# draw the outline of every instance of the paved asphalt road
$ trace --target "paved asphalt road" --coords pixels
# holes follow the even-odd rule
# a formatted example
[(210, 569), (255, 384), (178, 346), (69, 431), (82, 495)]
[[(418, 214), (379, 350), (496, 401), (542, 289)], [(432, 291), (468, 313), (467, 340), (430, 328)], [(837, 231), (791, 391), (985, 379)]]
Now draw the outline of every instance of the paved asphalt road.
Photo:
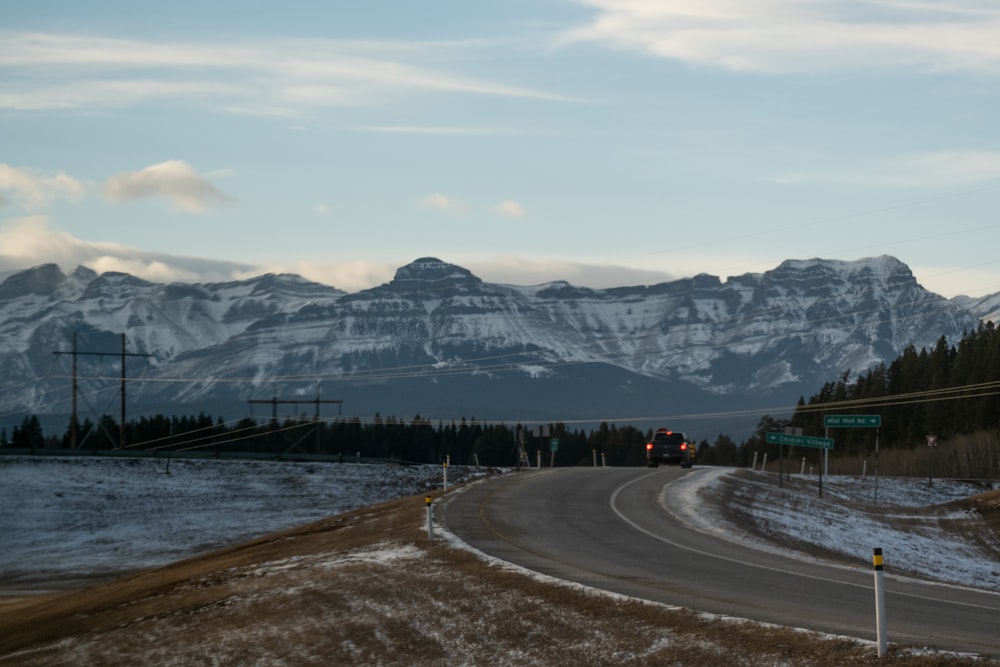
[[(687, 528), (665, 509), (673, 502), (670, 483), (685, 474), (699, 474), (674, 468), (557, 468), (520, 472), (481, 482), (445, 498), (438, 512), (445, 526), (462, 540), (488, 554), (541, 573), (611, 591), (696, 610), (875, 640), (874, 579), (870, 562), (855, 569), (762, 552)], [(885, 576), (888, 638), (890, 642), (1000, 656), (1000, 595)]]

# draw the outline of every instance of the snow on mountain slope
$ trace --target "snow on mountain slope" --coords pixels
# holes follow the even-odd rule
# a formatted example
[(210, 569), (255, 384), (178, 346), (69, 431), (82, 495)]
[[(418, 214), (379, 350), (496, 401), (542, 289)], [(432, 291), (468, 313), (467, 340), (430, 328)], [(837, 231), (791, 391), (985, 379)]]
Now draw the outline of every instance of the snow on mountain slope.
[[(566, 369), (613, 368), (622, 374), (719, 396), (747, 396), (820, 385), (846, 370), (863, 371), (874, 363), (892, 359), (908, 345), (930, 346), (942, 335), (954, 340), (976, 324), (976, 316), (961, 304), (923, 290), (903, 263), (885, 256), (849, 262), (815, 259), (786, 261), (772, 271), (720, 279), (706, 275), (655, 285), (595, 290), (559, 282), (527, 287), (486, 283), (465, 269), (434, 258), (421, 258), (399, 269), (391, 282), (353, 294), (285, 275), (269, 275), (232, 283), (160, 285), (115, 273), (100, 275), (81, 267), (66, 276), (53, 264), (10, 275), (0, 286), (0, 362), (8, 371), (0, 398), (0, 410), (53, 412), (54, 400), (66, 401), (67, 365), (51, 355), (68, 349), (75, 331), (82, 349), (117, 352), (116, 338), (125, 333), (129, 350), (153, 356), (128, 362), (132, 376), (140, 380), (130, 395), (138, 406), (202, 403), (224, 398), (234, 404), (281, 384), (296, 392), (314, 394), (320, 381), (334, 381), (347, 388), (399, 378), (455, 379), (451, 392), (470, 392), (456, 378), (477, 376), (512, 382), (506, 393), (510, 401), (538, 401), (523, 382), (548, 382)], [(618, 395), (622, 408), (653, 409), (623, 395), (628, 379), (593, 396), (594, 406)], [(88, 358), (80, 373), (110, 377), (113, 361)]]

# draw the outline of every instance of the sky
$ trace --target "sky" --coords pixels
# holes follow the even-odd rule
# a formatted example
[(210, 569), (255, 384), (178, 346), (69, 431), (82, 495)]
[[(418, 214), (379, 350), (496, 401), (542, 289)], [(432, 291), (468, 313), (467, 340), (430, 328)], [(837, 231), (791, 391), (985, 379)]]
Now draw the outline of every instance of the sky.
[(856, 259), (889, 254), (908, 264), (921, 285), (946, 297), (1000, 293), (1000, 6), (993, 0), (406, 0), (245, 2), (213, 0), (136, 3), (120, 0), (3, 0), (0, 4), (0, 273), (54, 261), (66, 272), (82, 264), (98, 271), (124, 271), (156, 282), (214, 282), (285, 271), (352, 292), (389, 281), (398, 267), (428, 255), (465, 267), (487, 282), (530, 286), (558, 279), (596, 288), (656, 283), (706, 273), (726, 277), (771, 270), (787, 259)]

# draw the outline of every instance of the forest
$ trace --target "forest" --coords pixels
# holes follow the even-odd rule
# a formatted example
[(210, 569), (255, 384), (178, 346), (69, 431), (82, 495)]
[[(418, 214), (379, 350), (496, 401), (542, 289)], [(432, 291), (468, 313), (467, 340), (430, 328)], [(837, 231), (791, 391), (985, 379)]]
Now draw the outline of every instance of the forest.
[[(411, 420), (377, 416), (366, 423), (356, 417), (326, 421), (305, 417), (261, 422), (248, 418), (229, 423), (203, 414), (196, 417), (145, 417), (127, 422), (124, 432), (125, 448), (119, 447), (122, 435), (119, 424), (107, 414), (96, 424), (86, 420), (80, 424), (77, 449), (92, 451), (127, 449), (158, 452), (258, 453), (276, 456), (312, 455), (339, 460), (388, 460), (409, 463), (439, 463), (447, 461), (462, 465), (516, 466), (525, 463), (521, 451), (534, 466), (540, 455), (544, 465), (565, 465), (592, 464), (595, 458), (605, 465), (642, 465), (645, 461), (644, 445), (649, 434), (630, 426), (620, 427), (603, 423), (594, 431), (572, 430), (561, 424), (549, 425), (543, 437), (535, 437), (536, 427), (478, 422), (474, 419), (433, 424), (418, 415)], [(70, 449), (70, 430), (58, 437), (45, 436), (36, 416), (26, 417), (10, 438), (0, 433), (0, 445), (24, 449), (55, 448)]]
[[(766, 457), (773, 464), (782, 456), (805, 460), (802, 451), (795, 455), (766, 442), (766, 433), (798, 428), (804, 434), (836, 438), (831, 457), (841, 468), (856, 469), (881, 449), (884, 458), (896, 452), (912, 459), (905, 474), (917, 474), (938, 450), (939, 465), (954, 464), (954, 474), (1000, 478), (997, 439), (1000, 428), (1000, 329), (987, 321), (952, 346), (943, 336), (932, 349), (907, 348), (892, 363), (875, 366), (855, 376), (848, 370), (807, 399), (801, 397), (790, 420), (762, 416), (752, 436), (738, 444), (725, 434), (698, 443), (696, 464), (750, 466)], [(306, 416), (262, 422), (249, 418), (228, 422), (204, 415), (144, 417), (126, 422), (124, 429), (108, 414), (93, 423), (88, 419), (58, 436), (45, 436), (36, 416), (26, 417), (10, 436), (0, 432), (0, 445), (22, 449), (65, 448), (99, 451), (123, 448), (148, 451), (248, 452), (282, 457), (293, 453), (349, 460), (375, 460), (513, 466), (541, 461), (545, 465), (642, 465), (645, 461), (644, 446), (652, 431), (606, 423), (590, 430), (572, 429), (564, 424), (551, 424), (542, 438), (536, 426), (481, 423), (474, 419), (433, 423), (417, 415), (411, 419), (378, 416), (365, 422), (356, 417), (321, 421)], [(881, 416), (880, 429), (824, 429), (824, 415), (869, 414)]]

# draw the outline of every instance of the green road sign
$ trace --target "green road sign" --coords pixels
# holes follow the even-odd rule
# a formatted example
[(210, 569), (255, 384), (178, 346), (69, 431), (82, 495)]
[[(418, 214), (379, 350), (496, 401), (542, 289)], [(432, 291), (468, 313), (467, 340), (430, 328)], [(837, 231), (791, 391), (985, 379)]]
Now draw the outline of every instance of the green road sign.
[(881, 426), (881, 415), (824, 415), (824, 427), (842, 427), (865, 428), (875, 428)]
[(776, 444), (792, 446), (799, 446), (828, 449), (834, 449), (834, 440), (828, 438), (792, 435), (782, 433), (766, 432), (766, 442), (770, 444)]

